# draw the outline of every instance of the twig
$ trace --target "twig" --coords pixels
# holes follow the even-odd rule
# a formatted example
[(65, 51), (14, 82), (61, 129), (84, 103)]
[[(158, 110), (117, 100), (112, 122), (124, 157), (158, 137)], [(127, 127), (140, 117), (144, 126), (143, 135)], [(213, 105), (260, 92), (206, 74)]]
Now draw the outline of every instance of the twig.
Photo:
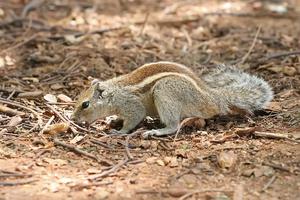
[(30, 177), (34, 175), (30, 174), (0, 174), (0, 178), (15, 177)]
[(207, 190), (203, 189), (205, 190), (198, 190), (192, 191), (180, 197), (179, 200), (184, 200), (193, 195), (199, 193), (214, 192), (233, 192), (231, 191), (220, 189), (205, 189)]
[(0, 98), (0, 103), (8, 104), (14, 106), (18, 107), (31, 112), (37, 117), (39, 125), (40, 124), (42, 124), (42, 120), (39, 114), (40, 113), (38, 113), (32, 109), (27, 106), (24, 106), (16, 102), (13, 102), (9, 100), (6, 100), (2, 98)]
[(24, 180), (26, 181), (11, 182), (0, 182), (0, 186), (13, 186), (26, 184), (38, 181), (36, 180)]
[(274, 174), (271, 178), (262, 189), (262, 192), (265, 192), (276, 179), (278, 177), (275, 175)]
[(295, 55), (300, 54), (300, 50), (298, 50), (296, 51), (286, 52), (278, 53), (271, 55), (267, 56), (266, 58), (267, 60), (276, 58), (280, 58), (281, 57)]
[(113, 147), (102, 142), (94, 138), (91, 138), (90, 141), (95, 144), (97, 144), (105, 148), (111, 149), (115, 149)]
[[(89, 32), (83, 33), (79, 32), (81, 33), (70, 34), (76, 38), (77, 37), (86, 36), (94, 34), (101, 34), (112, 31), (123, 29), (125, 27), (116, 27), (114, 28), (109, 28), (96, 30)], [(48, 38), (53, 40), (57, 40), (64, 39), (66, 35), (59, 35), (57, 36), (49, 36)]]
[(185, 125), (186, 124), (191, 120), (194, 120), (198, 117), (188, 117), (190, 118), (185, 118), (180, 124), (177, 130), (174, 138), (173, 141), (174, 143), (176, 140), (178, 135), (182, 129)]
[(288, 135), (281, 134), (277, 133), (263, 132), (255, 131), (253, 134), (258, 137), (262, 137), (274, 139), (285, 139), (293, 142), (300, 143), (300, 141), (290, 138), (289, 137)]
[(130, 134), (126, 137), (125, 143), (125, 147), (126, 153), (128, 157), (129, 160), (133, 160), (133, 158), (134, 158), (130, 152), (129, 147), (129, 140), (134, 136), (143, 132), (142, 130), (138, 130)]
[(89, 158), (91, 158), (97, 161), (99, 161), (99, 159), (94, 155), (84, 151), (72, 145), (68, 144), (65, 143), (55, 138), (53, 141), (55, 145), (63, 146), (64, 147), (70, 150), (71, 151), (76, 152), (74, 153), (80, 154)]
[(116, 172), (118, 170), (130, 160), (126, 157), (125, 159), (121, 161), (110, 169), (103, 172), (99, 174), (90, 176), (88, 179), (96, 180), (100, 180), (102, 178), (107, 176), (112, 173)]
[[(45, 105), (52, 110), (63, 122), (67, 123), (71, 123), (71, 121), (66, 119), (66, 118), (59, 113), (54, 107), (48, 104)], [(73, 133), (77, 134), (78, 132), (77, 130), (70, 126), (70, 130), (71, 129)], [(86, 129), (83, 130), (88, 132), (88, 130), (84, 130)], [(72, 122), (73, 123), (72, 125), (76, 124)]]
[(29, 2), (23, 9), (21, 15), (22, 18), (25, 18), (30, 11), (35, 9), (44, 3), (45, 0), (33, 0)]
[(283, 166), (272, 163), (269, 163), (264, 161), (262, 164), (273, 168), (276, 169), (288, 172), (292, 172), (291, 171), (289, 168), (283, 167)]
[(7, 114), (8, 115), (12, 116), (17, 115), (25, 115), (25, 113), (23, 112), (18, 111), (10, 108), (6, 106), (0, 104), (0, 113), (2, 112)]
[[(66, 117), (61, 115), (54, 107), (48, 104), (45, 105), (52, 110), (63, 122), (69, 123), (76, 127), (77, 128), (81, 130), (86, 132), (90, 132), (89, 130), (82, 127), (76, 124), (72, 121)], [(74, 133), (78, 133), (79, 132), (72, 127), (70, 127), (71, 129)]]
[(45, 129), (47, 129), (47, 127), (51, 124), (55, 117), (53, 116), (51, 116), (51, 117), (45, 125), (41, 130), (38, 135), (42, 135)]
[(6, 49), (4, 49), (1, 51), (0, 52), (1, 55), (4, 51), (5, 52), (10, 51), (14, 49), (18, 48), (23, 45), (29, 42), (34, 39), (38, 36), (38, 34), (34, 34), (32, 35), (24, 40), (24, 41), (21, 42), (16, 44), (16, 45), (10, 47)]
[(257, 39), (261, 29), (261, 26), (259, 26), (256, 33), (252, 43), (248, 51), (243, 57), (242, 60), (237, 64), (241, 64), (245, 63), (245, 62), (251, 53), (253, 49), (254, 48), (257, 41)]
[(147, 24), (150, 13), (148, 12), (147, 11), (145, 18), (143, 22), (142, 27), (140, 31), (139, 35), (142, 35), (144, 31), (146, 24)]

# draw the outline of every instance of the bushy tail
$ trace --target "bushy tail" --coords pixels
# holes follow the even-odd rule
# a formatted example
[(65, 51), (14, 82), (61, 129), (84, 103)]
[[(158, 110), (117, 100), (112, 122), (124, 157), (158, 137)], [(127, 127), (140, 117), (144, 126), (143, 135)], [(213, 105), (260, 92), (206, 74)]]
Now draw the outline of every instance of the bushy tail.
[(228, 107), (232, 106), (252, 112), (253, 111), (262, 109), (272, 100), (273, 96), (273, 92), (271, 88), (267, 82), (262, 79), (244, 72), (236, 68), (223, 65), (221, 65), (209, 73), (203, 75), (202, 78), (211, 88), (215, 88), (220, 94), (221, 98), (223, 97), (227, 101)]

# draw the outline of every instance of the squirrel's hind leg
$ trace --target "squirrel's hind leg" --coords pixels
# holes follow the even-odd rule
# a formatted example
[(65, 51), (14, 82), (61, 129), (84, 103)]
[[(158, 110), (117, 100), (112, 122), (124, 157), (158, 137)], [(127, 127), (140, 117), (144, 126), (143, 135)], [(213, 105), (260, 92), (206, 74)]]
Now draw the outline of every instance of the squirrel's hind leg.
[(144, 132), (143, 135), (144, 138), (148, 138), (150, 136), (161, 136), (173, 134), (176, 132), (179, 126), (182, 106), (180, 102), (178, 101), (174, 101), (176, 98), (177, 91), (176, 84), (174, 85), (173, 86), (172, 81), (166, 84), (164, 80), (162, 80), (155, 85), (153, 89), (153, 93), (154, 103), (161, 121), (165, 126), (165, 128), (159, 129), (155, 129)]

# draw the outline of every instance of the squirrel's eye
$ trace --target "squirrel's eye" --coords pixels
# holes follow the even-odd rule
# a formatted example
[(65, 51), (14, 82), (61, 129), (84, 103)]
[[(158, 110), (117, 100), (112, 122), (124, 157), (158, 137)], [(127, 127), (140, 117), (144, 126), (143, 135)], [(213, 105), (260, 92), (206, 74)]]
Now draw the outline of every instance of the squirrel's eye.
[(82, 109), (88, 108), (89, 106), (89, 101), (86, 101), (82, 103)]

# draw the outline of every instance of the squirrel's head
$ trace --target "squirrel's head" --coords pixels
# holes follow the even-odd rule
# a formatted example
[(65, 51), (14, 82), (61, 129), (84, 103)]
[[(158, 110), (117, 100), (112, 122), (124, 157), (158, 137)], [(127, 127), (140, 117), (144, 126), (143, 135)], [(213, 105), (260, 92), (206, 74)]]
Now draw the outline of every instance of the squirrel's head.
[(75, 122), (82, 123), (82, 122), (91, 123), (100, 118), (108, 116), (114, 114), (112, 113), (111, 112), (112, 108), (112, 104), (114, 96), (114, 88), (110, 86), (105, 82), (101, 82), (97, 80), (96, 80), (92, 82), (90, 87), (85, 91), (80, 94), (76, 103), (74, 111), (71, 117), (71, 119), (75, 121)]

